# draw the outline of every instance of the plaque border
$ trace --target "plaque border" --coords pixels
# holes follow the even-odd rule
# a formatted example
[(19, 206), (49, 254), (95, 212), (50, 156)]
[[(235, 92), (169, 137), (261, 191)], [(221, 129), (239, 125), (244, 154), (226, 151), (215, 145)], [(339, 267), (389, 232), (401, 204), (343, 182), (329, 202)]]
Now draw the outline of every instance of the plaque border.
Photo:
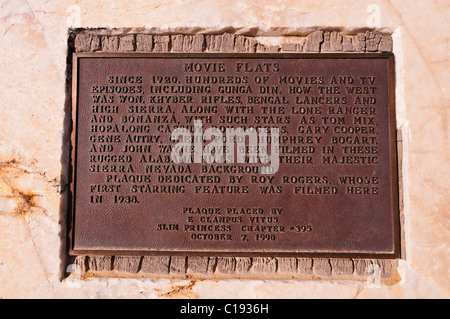
[[(298, 257), (321, 258), (359, 258), (394, 259), (401, 258), (399, 182), (395, 104), (395, 58), (393, 53), (292, 53), (208, 53), (204, 52), (192, 53), (174, 53), (170, 52), (164, 53), (143, 53), (131, 52), (127, 53), (107, 52), (73, 52), (72, 57), (72, 70), (71, 83), (72, 93), (71, 128), (70, 173), (70, 186), (67, 219), (68, 229), (67, 233), (68, 241), (68, 256), (90, 255), (109, 256), (175, 256), (230, 257)], [(109, 250), (79, 249), (74, 248), (75, 205), (76, 189), (74, 181), (76, 180), (77, 138), (78, 87), (79, 79), (78, 64), (80, 58), (146, 58), (144, 57), (161, 58), (242, 58), (275, 58), (282, 59), (286, 58), (317, 59), (388, 59), (388, 84), (389, 137), (390, 142), (389, 153), (391, 164), (390, 180), (392, 187), (391, 192), (392, 196), (390, 200), (392, 204), (394, 232), (394, 250), (388, 253), (384, 252), (370, 252), (302, 251), (283, 251), (269, 250), (253, 252), (232, 251), (194, 250), (190, 251), (184, 250), (121, 250), (113, 249)]]

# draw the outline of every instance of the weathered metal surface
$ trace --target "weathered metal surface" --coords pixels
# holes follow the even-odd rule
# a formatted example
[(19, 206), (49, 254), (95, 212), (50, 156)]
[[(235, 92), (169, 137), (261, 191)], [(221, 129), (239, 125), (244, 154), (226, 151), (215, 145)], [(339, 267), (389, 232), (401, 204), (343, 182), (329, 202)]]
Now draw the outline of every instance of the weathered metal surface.
[[(393, 71), (393, 56), (388, 54), (94, 54), (74, 54), (73, 93), (73, 160), (71, 253), (132, 254), (169, 253), (231, 255), (300, 255), (397, 256), (399, 250)], [(238, 163), (238, 144), (234, 142), (235, 152), (227, 154), (227, 128), (255, 128), (257, 142), (255, 164), (247, 157), (252, 149), (246, 148), (246, 162)], [(171, 151), (179, 141), (171, 140), (171, 134), (180, 126), (191, 140), (184, 153), (192, 162), (175, 164)], [(208, 153), (207, 145), (212, 141), (208, 128), (217, 128), (221, 138), (216, 140), (216, 162), (208, 164), (208, 158), (200, 156)], [(262, 161), (262, 140), (268, 141), (267, 155), (271, 154), (269, 163)], [(271, 137), (279, 142), (279, 153), (273, 152)], [(201, 132), (195, 129), (194, 120), (201, 120)], [(273, 168), (272, 173), (263, 174), (260, 167)], [(258, 133), (261, 128), (267, 128), (267, 137)], [(246, 147), (252, 142), (247, 137)], [(274, 132), (279, 129), (278, 140)]]

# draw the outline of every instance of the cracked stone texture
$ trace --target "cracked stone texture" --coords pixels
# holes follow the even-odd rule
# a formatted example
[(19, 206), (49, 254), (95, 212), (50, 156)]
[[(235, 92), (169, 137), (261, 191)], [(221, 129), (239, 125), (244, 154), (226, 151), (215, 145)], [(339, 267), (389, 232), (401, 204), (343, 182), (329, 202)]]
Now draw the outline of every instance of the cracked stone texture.
[(214, 265), (216, 261), (216, 257), (189, 257), (188, 260), (188, 265), (187, 274), (194, 275), (201, 275), (213, 272), (214, 270)]
[(111, 36), (103, 36), (101, 40), (102, 47), (102, 51), (107, 52), (114, 52), (118, 51), (119, 47), (119, 37)]
[(170, 273), (177, 275), (184, 275), (186, 272), (187, 267), (186, 265), (187, 261), (187, 257), (181, 256), (172, 256), (170, 260), (170, 268), (169, 266)]
[[(380, 19), (374, 36), (360, 30), (373, 29), (373, 16), (366, 10), (374, 1), (317, 0), (312, 6), (309, 1), (242, 1), (232, 0), (176, 2), (156, 1), (151, 10), (142, 10), (137, 2), (119, 1), (90, 4), (65, 0), (41, 1), (14, 1), (0, 0), (0, 70), (0, 103), (2, 110), (0, 121), (0, 253), (0, 298), (158, 298), (162, 297), (215, 298), (287, 298), (448, 298), (450, 287), (449, 264), (448, 171), (448, 105), (450, 76), (448, 70), (448, 28), (442, 27), (447, 24), (448, 6), (443, 2), (388, 0), (378, 1)], [(109, 32), (100, 31), (68, 40), (81, 51), (117, 51), (121, 48), (117, 36), (136, 35), (135, 51), (166, 52), (172, 49), (169, 34), (204, 35), (203, 49), (212, 52), (231, 50), (254, 50), (260, 52), (278, 52), (285, 41), (283, 35), (300, 35), (304, 47), (306, 36), (320, 27), (327, 31), (339, 26), (339, 32), (326, 34), (320, 42), (321, 51), (331, 50), (347, 52), (362, 50), (372, 51), (377, 41), (379, 51), (394, 52), (396, 59), (397, 128), (402, 132), (403, 182), (404, 257), (392, 271), (392, 276), (384, 278), (375, 289), (366, 282), (368, 266), (375, 262), (353, 260), (354, 274), (359, 280), (334, 280), (347, 276), (346, 272), (338, 273), (330, 260), (331, 276), (321, 280), (226, 280), (146, 279), (137, 277), (147, 269), (149, 260), (142, 258), (137, 265), (135, 278), (98, 278), (85, 275), (100, 267), (111, 267), (107, 261), (80, 257), (71, 265), (65, 254), (65, 207), (67, 200), (68, 161), (70, 113), (66, 93), (66, 55), (68, 26), (91, 28), (115, 27)], [(235, 258), (235, 273), (259, 275), (256, 265), (288, 275), (292, 274), (292, 260), (253, 264), (250, 257)], [(189, 273), (189, 260), (159, 260), (161, 273)], [(296, 271), (316, 276), (316, 265), (324, 266), (319, 272), (329, 273), (327, 263), (298, 258)], [(218, 261), (208, 261), (208, 271), (216, 271)], [(381, 269), (389, 272), (390, 262)], [(238, 35), (249, 35), (248, 41)], [(73, 274), (64, 280), (67, 271)], [(80, 273), (72, 271), (78, 267)], [(154, 33), (153, 37), (143, 34)]]
[(153, 48), (153, 37), (152, 35), (144, 34), (137, 34), (136, 37), (136, 51), (140, 51), (151, 52)]
[(81, 33), (76, 36), (75, 41), (75, 46), (77, 51), (81, 52), (96, 51), (100, 49), (101, 48), (100, 43), (100, 38), (96, 35), (94, 35), (88, 32), (84, 33)]
[(118, 265), (114, 262), (114, 258), (110, 256), (89, 256), (88, 259), (88, 269), (95, 272), (107, 271), (111, 271), (117, 267)]
[(157, 274), (163, 274), (165, 275), (169, 273), (170, 257), (168, 256), (161, 256), (163, 257), (155, 256), (144, 256), (142, 260), (141, 267), (141, 269), (142, 273)]
[(118, 51), (126, 52), (129, 51), (135, 51), (135, 35), (128, 35), (119, 38), (119, 46)]
[(152, 38), (154, 39), (154, 44), (153, 51), (156, 52), (168, 52), (169, 50), (170, 40), (170, 36), (166, 35), (156, 35)]
[(140, 269), (140, 264), (142, 257), (138, 256), (115, 256), (114, 259), (113, 263), (113, 267), (116, 271), (128, 273), (137, 273)]
[(320, 52), (322, 42), (324, 41), (323, 31), (315, 31), (311, 33), (306, 37), (306, 38), (304, 46), (304, 51), (307, 52)]
[(186, 35), (179, 34), (171, 36), (172, 46), (172, 51), (177, 52), (202, 52), (204, 49), (204, 35), (199, 34), (197, 35)]

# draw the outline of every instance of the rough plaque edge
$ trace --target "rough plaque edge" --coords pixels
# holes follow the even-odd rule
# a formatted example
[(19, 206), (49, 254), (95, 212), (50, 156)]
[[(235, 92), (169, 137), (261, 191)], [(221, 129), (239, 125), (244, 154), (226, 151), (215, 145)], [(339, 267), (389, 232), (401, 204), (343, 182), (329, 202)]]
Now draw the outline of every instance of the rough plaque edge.
[[(396, 161), (393, 171), (398, 183), (393, 185), (399, 206), (395, 215), (398, 231), (396, 237), (396, 251), (392, 255), (388, 254), (366, 258), (351, 258), (344, 256), (324, 258), (322, 254), (316, 257), (314, 255), (277, 257), (249, 257), (244, 254), (237, 254), (233, 257), (213, 253), (199, 256), (195, 254), (187, 254), (183, 256), (167, 253), (138, 256), (117, 255), (113, 256), (88, 253), (74, 256), (70, 253), (72, 234), (71, 223), (73, 207), (69, 207), (68, 217), (67, 238), (68, 265), (72, 272), (66, 272), (65, 276), (81, 272), (83, 278), (89, 277), (176, 278), (218, 279), (223, 278), (270, 279), (327, 279), (366, 280), (378, 268), (384, 283), (394, 284), (400, 281), (397, 268), (399, 258), (405, 258), (403, 247), (403, 229), (400, 215), (403, 210), (401, 171), (401, 137), (395, 126), (395, 96), (391, 93), (391, 133), (392, 159)], [(393, 41), (391, 35), (384, 35), (370, 30), (354, 35), (343, 35), (338, 31), (315, 31), (305, 36), (289, 36), (289, 41), (276, 46), (260, 44), (254, 37), (229, 33), (215, 34), (180, 34), (160, 35), (142, 32), (133, 34), (112, 34), (110, 29), (69, 29), (67, 70), (71, 70), (72, 53), (77, 52), (138, 52), (145, 53), (152, 52), (167, 53), (171, 52), (186, 53), (194, 52), (205, 53), (287, 53), (291, 52), (320, 53), (391, 53), (393, 49)], [(75, 81), (71, 81), (75, 74), (67, 74), (67, 81), (72, 88), (72, 95), (76, 92)], [(395, 93), (395, 73), (391, 63), (391, 92)], [(76, 151), (72, 148), (72, 161)], [(69, 198), (73, 194), (72, 182)], [(73, 134), (71, 146), (75, 143)], [(70, 97), (76, 100), (74, 95)]]

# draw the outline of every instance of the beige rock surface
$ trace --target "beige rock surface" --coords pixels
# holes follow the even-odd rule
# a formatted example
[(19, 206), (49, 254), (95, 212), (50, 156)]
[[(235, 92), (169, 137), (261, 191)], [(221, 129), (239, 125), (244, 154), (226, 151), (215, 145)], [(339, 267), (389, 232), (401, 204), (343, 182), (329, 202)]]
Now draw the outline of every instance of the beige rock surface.
[[(58, 0), (43, 1), (35, 0), (0, 0), (0, 240), (0, 298), (128, 298), (132, 297), (149, 298), (181, 297), (214, 298), (448, 298), (450, 293), (449, 231), (450, 227), (449, 207), (450, 151), (448, 146), (449, 136), (449, 1), (402, 0), (356, 1), (337, 0), (331, 1), (266, 0), (256, 1), (221, 0), (215, 1), (112, 1), (98, 2)], [(335, 280), (331, 277), (325, 280), (210, 280), (98, 278), (84, 278), (75, 274), (63, 280), (65, 269), (65, 213), (63, 209), (67, 195), (67, 161), (68, 141), (67, 130), (70, 119), (65, 92), (67, 36), (69, 26), (93, 28), (101, 27), (130, 28), (116, 32), (141, 30), (156, 34), (179, 33), (220, 33), (226, 31), (255, 36), (261, 44), (274, 45), (291, 42), (282, 36), (306, 35), (318, 29), (337, 29), (346, 34), (355, 34), (364, 29), (373, 28), (379, 32), (393, 34), (393, 44), (396, 61), (396, 89), (397, 125), (402, 134), (403, 209), (405, 241), (405, 255), (399, 264), (397, 280), (382, 282), (375, 286), (365, 281)]]

